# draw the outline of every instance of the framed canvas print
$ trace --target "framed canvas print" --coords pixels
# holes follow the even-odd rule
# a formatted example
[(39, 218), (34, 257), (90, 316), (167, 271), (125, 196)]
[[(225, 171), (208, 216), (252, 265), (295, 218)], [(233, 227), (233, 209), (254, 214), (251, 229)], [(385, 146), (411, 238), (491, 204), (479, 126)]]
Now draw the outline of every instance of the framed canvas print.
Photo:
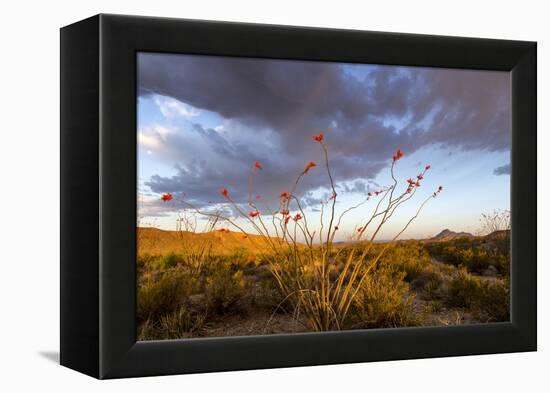
[(536, 350), (536, 43), (526, 42), (106, 15), (99, 15), (61, 29), (61, 364), (97, 378), (108, 378), (512, 352)]

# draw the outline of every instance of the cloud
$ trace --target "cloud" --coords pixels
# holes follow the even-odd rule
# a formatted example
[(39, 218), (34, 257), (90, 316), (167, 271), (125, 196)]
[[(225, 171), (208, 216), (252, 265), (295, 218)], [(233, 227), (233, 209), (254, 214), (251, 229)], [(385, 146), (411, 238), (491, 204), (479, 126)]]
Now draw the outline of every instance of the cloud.
[(160, 112), (167, 118), (171, 119), (177, 116), (181, 116), (185, 118), (192, 118), (200, 115), (200, 111), (175, 99), (168, 97), (158, 95), (154, 95), (154, 100), (155, 104), (159, 107)]
[(157, 196), (140, 192), (138, 195), (138, 207), (139, 215), (138, 219), (142, 220), (143, 218), (148, 217), (161, 217), (168, 216), (172, 209), (159, 199)]
[(493, 170), (493, 174), (498, 176), (501, 175), (510, 175), (511, 171), (510, 166), (510, 164), (506, 164), (496, 168)]
[[(154, 99), (165, 116), (181, 116), (174, 129), (164, 133), (148, 128), (140, 128), (140, 141), (175, 166), (175, 175), (156, 174), (145, 183), (154, 192), (186, 192), (204, 204), (216, 195), (217, 188), (228, 186), (240, 202), (246, 202), (251, 163), (258, 158), (264, 165), (264, 171), (254, 179), (254, 187), (266, 195), (276, 195), (292, 186), (294, 177), (310, 159), (322, 163), (324, 157), (317, 144), (309, 140), (309, 136), (323, 130), (330, 148), (331, 169), (344, 192), (363, 192), (370, 181), (389, 164), (388, 159), (398, 147), (409, 154), (428, 146), (457, 150), (505, 151), (509, 149), (511, 132), (510, 91), (510, 74), (503, 72), (384, 66), (343, 65), (334, 63), (274, 60), (205, 56), (139, 53), (138, 90), (141, 97)], [(302, 186), (302, 193), (326, 191), (326, 175), (306, 176)], [(197, 112), (215, 114), (223, 119), (223, 124), (211, 127), (198, 120)]]
[[(473, 148), (503, 149), (509, 146), (510, 116), (510, 75), (503, 72), (383, 66), (365, 66), (368, 72), (363, 76), (343, 72), (342, 66), (336, 63), (289, 61), (223, 57), (156, 54), (139, 54), (139, 91), (141, 95), (160, 94), (172, 97), (191, 106), (215, 112), (227, 119), (235, 119), (255, 126), (262, 125), (287, 135), (305, 129), (309, 130), (324, 129), (335, 123), (345, 138), (359, 137), (368, 132), (365, 127), (371, 127), (383, 118), (408, 119), (399, 138), (411, 134), (419, 137), (415, 147), (428, 141)], [(395, 130), (390, 126), (383, 129), (386, 136)], [(425, 130), (418, 125), (424, 121), (429, 125)]]
[(163, 143), (170, 135), (174, 133), (173, 129), (164, 126), (158, 125), (154, 125), (154, 126), (143, 129), (138, 130), (138, 144), (146, 148), (154, 150), (158, 150), (162, 148)]

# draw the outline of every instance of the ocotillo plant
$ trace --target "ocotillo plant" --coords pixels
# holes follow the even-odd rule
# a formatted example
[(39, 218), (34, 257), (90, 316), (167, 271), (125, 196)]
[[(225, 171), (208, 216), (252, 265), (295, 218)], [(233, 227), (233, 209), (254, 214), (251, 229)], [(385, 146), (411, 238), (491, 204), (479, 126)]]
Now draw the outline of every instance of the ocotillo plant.
[[(399, 209), (414, 197), (431, 166), (427, 164), (423, 171), (414, 177), (406, 180), (404, 188), (398, 189), (400, 184), (395, 175), (395, 167), (404, 154), (399, 148), (393, 156), (390, 168), (392, 184), (379, 190), (368, 192), (359, 204), (345, 208), (339, 213), (336, 208), (338, 196), (336, 183), (331, 170), (328, 147), (323, 132), (310, 137), (322, 150), (324, 161), (320, 166), (313, 161), (308, 162), (288, 190), (282, 190), (279, 196), (279, 206), (274, 210), (261, 206), (261, 198), (253, 198), (253, 185), (255, 176), (264, 169), (262, 163), (256, 161), (252, 164), (248, 184), (248, 203), (238, 203), (233, 199), (229, 190), (223, 186), (219, 192), (225, 203), (232, 207), (239, 217), (245, 220), (268, 247), (268, 252), (263, 251), (262, 260), (267, 262), (284, 299), (281, 303), (292, 304), (293, 310), (292, 315), (304, 317), (310, 330), (323, 331), (344, 328), (351, 308), (358, 299), (358, 295), (387, 249), (410, 225), (418, 216), (429, 200), (436, 197), (442, 190), (441, 186), (420, 203), (415, 213), (384, 247), (372, 247), (382, 228)], [(316, 231), (308, 220), (308, 215), (297, 192), (300, 181), (322, 165), (327, 176), (330, 196), (321, 203), (320, 223)], [(363, 219), (363, 224), (355, 228), (353, 238), (357, 245), (351, 248), (334, 247), (335, 236), (341, 229), (347, 215), (352, 211), (366, 204), (373, 198), (377, 199), (373, 214)], [(212, 212), (198, 208), (184, 198), (180, 201), (184, 208), (209, 218), (210, 227), (224, 233), (234, 230), (241, 233), (244, 241), (250, 241), (253, 247), (259, 247), (256, 240), (252, 239), (237, 219), (224, 215), (220, 211)], [(172, 194), (164, 193), (161, 198), (165, 203), (173, 199)], [(338, 264), (343, 267), (334, 274), (334, 267)], [(325, 221), (325, 208), (328, 214)]]

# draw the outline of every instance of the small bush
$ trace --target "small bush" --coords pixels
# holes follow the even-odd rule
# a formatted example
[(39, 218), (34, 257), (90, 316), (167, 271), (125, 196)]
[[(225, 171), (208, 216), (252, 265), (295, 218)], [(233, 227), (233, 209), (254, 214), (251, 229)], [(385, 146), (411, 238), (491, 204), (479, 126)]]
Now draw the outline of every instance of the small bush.
[(137, 297), (138, 303), (137, 315), (139, 321), (144, 321), (151, 318), (156, 318), (160, 316), (171, 312), (177, 309), (193, 291), (196, 283), (193, 277), (186, 274), (171, 272), (158, 274), (152, 279), (139, 284)]
[(226, 313), (237, 304), (237, 302), (243, 298), (246, 292), (247, 285), (243, 277), (243, 272), (240, 270), (233, 272), (229, 269), (217, 268), (206, 278), (206, 292), (209, 304), (215, 313), (222, 314)]
[(489, 256), (485, 250), (479, 249), (467, 248), (459, 251), (459, 256), (461, 261), (461, 265), (467, 268), (468, 272), (474, 272), (480, 274), (487, 269), (491, 265), (491, 261)]
[(178, 264), (182, 262), (182, 257), (177, 255), (174, 253), (170, 253), (166, 255), (164, 255), (157, 260), (157, 266), (156, 266), (158, 270), (167, 270), (173, 268), (175, 268)]
[(433, 257), (439, 260), (453, 265), (456, 267), (464, 267), (470, 272), (481, 274), (491, 266), (495, 267), (500, 275), (506, 277), (509, 275), (509, 267), (510, 263), (509, 252), (509, 236), (505, 235), (494, 239), (472, 239), (465, 237), (444, 242), (427, 244), (426, 248)]
[(428, 313), (438, 313), (442, 311), (443, 310), (443, 306), (441, 302), (437, 301), (433, 301), (426, 304), (425, 308), (425, 312)]
[(254, 292), (254, 297), (253, 301), (255, 306), (273, 312), (283, 312), (287, 308), (285, 304), (281, 304), (284, 302), (284, 297), (276, 282), (270, 276), (266, 279), (260, 280), (256, 285), (256, 289)]
[(194, 337), (200, 332), (204, 325), (206, 318), (206, 313), (193, 313), (182, 307), (177, 310), (167, 314), (163, 315), (156, 321), (149, 319), (144, 322), (141, 327), (138, 336), (140, 340), (177, 339)]
[(451, 281), (448, 293), (447, 303), (451, 306), (468, 308), (472, 306), (474, 300), (478, 293), (480, 286), (480, 279), (469, 274), (466, 270), (463, 269), (458, 271)]
[(427, 300), (432, 300), (441, 299), (444, 291), (443, 285), (449, 272), (456, 270), (451, 266), (430, 264), (422, 270), (410, 284), (411, 288), (412, 289), (421, 293), (422, 297)]
[(508, 280), (484, 280), (469, 274), (464, 270), (460, 270), (451, 282), (448, 294), (447, 303), (452, 306), (458, 307), (471, 308), (475, 311), (479, 318), (488, 321), (504, 321), (509, 320), (509, 284)]
[(510, 260), (509, 255), (498, 254), (493, 257), (493, 265), (496, 267), (499, 274), (505, 277), (509, 277), (510, 271)]
[(432, 276), (430, 280), (424, 287), (424, 294), (427, 299), (435, 300), (436, 299), (440, 299), (442, 296), (441, 286), (443, 281), (442, 280), (439, 276), (435, 275), (433, 276)]
[(409, 294), (407, 282), (402, 281), (407, 273), (385, 268), (377, 270), (372, 276), (367, 279), (358, 297), (356, 305), (350, 319), (350, 324), (355, 328), (361, 327), (372, 328), (380, 328), (399, 327), (419, 325), (422, 320), (422, 314), (415, 311), (413, 307), (414, 295)]
[(480, 312), (481, 318), (485, 317), (488, 322), (495, 321), (493, 322), (509, 321), (510, 317), (509, 306), (510, 301), (509, 296), (509, 282), (506, 280), (496, 280), (492, 281), (485, 281), (481, 287), (474, 303), (474, 305)]
[(417, 278), (430, 264), (430, 259), (429, 255), (422, 246), (415, 242), (402, 242), (393, 245), (388, 249), (383, 257), (380, 265), (385, 266), (389, 266), (400, 271), (405, 272), (404, 281), (411, 282)]

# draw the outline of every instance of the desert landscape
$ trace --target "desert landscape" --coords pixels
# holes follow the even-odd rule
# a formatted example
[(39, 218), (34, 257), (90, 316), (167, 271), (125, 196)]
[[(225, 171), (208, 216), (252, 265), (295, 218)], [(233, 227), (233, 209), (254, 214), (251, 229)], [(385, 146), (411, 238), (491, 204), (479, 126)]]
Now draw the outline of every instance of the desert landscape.
[(173, 54), (143, 53), (138, 54), (137, 339), (154, 340), (391, 328), (489, 323), (509, 321), (510, 261), (510, 91), (507, 73), (483, 71)]
[[(138, 304), (139, 340), (149, 340), (220, 336), (237, 336), (303, 332), (310, 331), (306, 315), (297, 314), (294, 299), (285, 299), (270, 271), (270, 263), (238, 233), (214, 232), (198, 234), (184, 231), (167, 231), (154, 228), (139, 228), (138, 287)], [(509, 317), (509, 230), (497, 231), (485, 236), (477, 236), (445, 230), (431, 239), (403, 241), (392, 244), (370, 277), (361, 294), (361, 301), (354, 305), (342, 329), (371, 328), (388, 328), (412, 326), (438, 326), (507, 321)], [(363, 248), (365, 244), (337, 244), (338, 251), (349, 252), (355, 248)], [(331, 277), (336, 279), (344, 265), (334, 262), (329, 267)], [(380, 242), (372, 252), (383, 246)]]

